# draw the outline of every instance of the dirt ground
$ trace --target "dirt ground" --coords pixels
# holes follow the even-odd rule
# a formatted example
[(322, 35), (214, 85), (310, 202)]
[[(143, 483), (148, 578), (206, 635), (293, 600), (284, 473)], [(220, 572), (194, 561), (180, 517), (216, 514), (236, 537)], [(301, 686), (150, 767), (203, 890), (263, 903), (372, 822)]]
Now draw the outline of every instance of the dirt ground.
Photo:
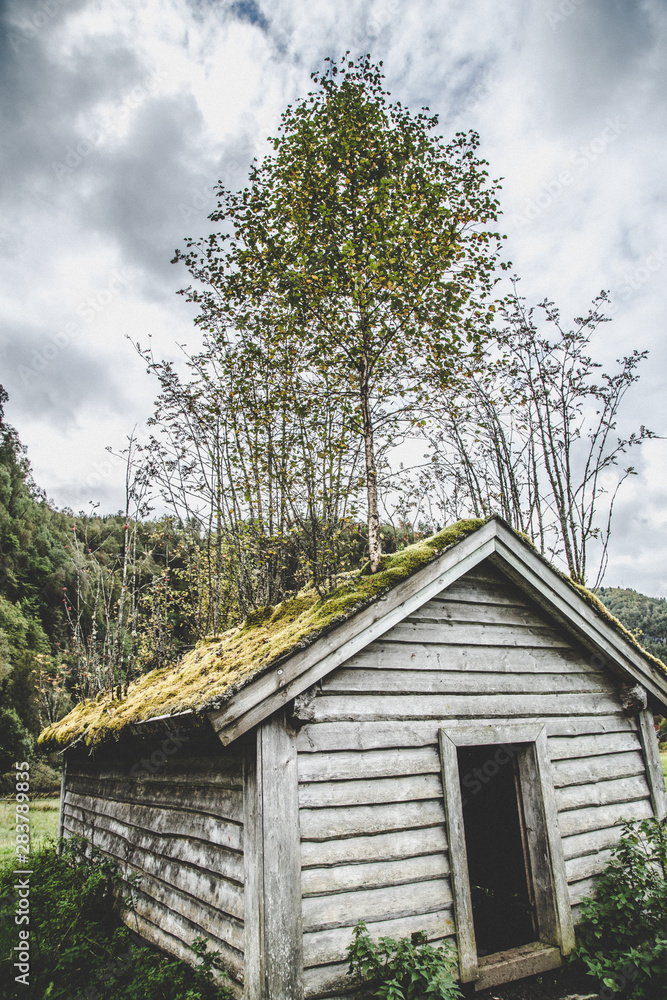
[(565, 968), (526, 979), (472, 994), (478, 1000), (590, 1000), (598, 1000), (599, 994), (595, 987), (595, 982), (592, 978), (570, 968)]

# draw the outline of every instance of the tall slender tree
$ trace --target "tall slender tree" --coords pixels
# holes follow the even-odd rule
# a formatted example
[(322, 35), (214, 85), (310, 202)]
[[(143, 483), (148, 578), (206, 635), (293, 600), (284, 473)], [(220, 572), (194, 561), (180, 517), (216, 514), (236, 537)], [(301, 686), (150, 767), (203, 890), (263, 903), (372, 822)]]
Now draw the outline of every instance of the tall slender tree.
[(248, 187), (236, 193), (219, 186), (219, 207), (210, 217), (223, 228), (206, 239), (189, 239), (174, 259), (183, 260), (198, 284), (183, 292), (201, 307), (198, 323), (221, 338), (253, 338), (258, 329), (271, 329), (275, 345), (291, 340), (300, 343), (301, 386), (316, 404), (321, 386), (344, 407), (363, 454), (371, 572), (380, 568), (381, 546), (378, 501), (378, 439), (388, 428), (419, 421), (425, 398), (456, 376), (460, 359), (480, 351), (493, 312), (492, 293), (502, 238), (491, 228), (498, 218), (497, 182), (489, 182), (485, 161), (477, 157), (478, 135), (460, 133), (447, 144), (436, 135), (437, 117), (389, 102), (380, 68), (367, 55), (355, 62), (346, 57), (313, 76), (314, 90), (285, 111), (271, 153), (252, 167)]

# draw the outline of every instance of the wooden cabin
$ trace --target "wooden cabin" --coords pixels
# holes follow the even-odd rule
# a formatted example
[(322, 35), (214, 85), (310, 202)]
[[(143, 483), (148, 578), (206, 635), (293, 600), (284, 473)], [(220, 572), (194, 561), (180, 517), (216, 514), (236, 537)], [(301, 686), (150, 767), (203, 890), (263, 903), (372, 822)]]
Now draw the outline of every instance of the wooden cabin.
[(124, 919), (146, 939), (192, 961), (191, 941), (204, 934), (221, 953), (238, 994), (250, 1000), (284, 1000), (352, 996), (346, 953), (356, 923), (363, 918), (371, 934), (400, 937), (423, 929), (431, 942), (453, 941), (458, 951), (460, 978), (470, 992), (557, 967), (572, 949), (581, 900), (591, 893), (626, 819), (666, 816), (667, 804), (651, 711), (667, 711), (667, 669), (638, 645), (592, 596), (571, 583), (500, 519), (463, 522), (384, 561), (380, 574), (351, 579), (325, 602), (306, 592), (188, 654), (175, 668), (142, 678), (121, 701), (100, 700), (78, 708), (42, 735), (45, 744), (66, 746), (60, 817), (62, 835), (81, 834), (142, 879)]

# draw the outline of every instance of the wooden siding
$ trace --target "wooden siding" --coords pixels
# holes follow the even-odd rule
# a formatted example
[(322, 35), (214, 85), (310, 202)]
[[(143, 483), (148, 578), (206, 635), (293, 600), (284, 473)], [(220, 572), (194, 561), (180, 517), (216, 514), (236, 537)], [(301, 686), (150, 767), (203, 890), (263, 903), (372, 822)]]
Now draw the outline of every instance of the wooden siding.
[(324, 996), (346, 983), (345, 953), (355, 923), (363, 918), (372, 934), (398, 937), (424, 928), (433, 942), (454, 938), (454, 925), (438, 739), (440, 727), (538, 719), (545, 720), (571, 902), (576, 908), (606, 863), (622, 819), (653, 814), (636, 720), (624, 717), (613, 675), (599, 669), (599, 661), (577, 647), (490, 564), (486, 563), (466, 575), (324, 678), (297, 738), (301, 829), (305, 982), (306, 996)]
[[(195, 961), (190, 946), (195, 937), (203, 934), (220, 953), (240, 995), (243, 978), (244, 927), (243, 782), (242, 757), (227, 755), (185, 757), (181, 751), (168, 758), (162, 753), (153, 769), (148, 755), (138, 750), (136, 758), (110, 763), (76, 760), (68, 761), (62, 816), (64, 837), (78, 833), (118, 862), (122, 873), (139, 875), (138, 887), (132, 891), (133, 903), (123, 914), (127, 924), (145, 938), (179, 957)], [(150, 773), (139, 762), (147, 757)]]

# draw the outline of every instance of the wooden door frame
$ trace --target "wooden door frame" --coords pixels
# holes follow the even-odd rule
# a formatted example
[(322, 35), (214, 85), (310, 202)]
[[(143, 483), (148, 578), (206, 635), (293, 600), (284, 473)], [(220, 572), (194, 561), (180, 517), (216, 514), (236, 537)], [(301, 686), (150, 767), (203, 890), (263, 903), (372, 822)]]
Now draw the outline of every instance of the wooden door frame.
[(502, 744), (526, 744), (525, 750), (519, 757), (520, 780), (527, 828), (530, 832), (529, 845), (533, 884), (541, 940), (559, 949), (562, 957), (574, 949), (574, 931), (550, 761), (547, 750), (546, 728), (543, 722), (516, 721), (489, 725), (448, 725), (439, 730), (443, 783), (456, 928), (460, 979), (462, 983), (472, 983), (480, 977), (474, 930), (457, 751), (457, 747)]

